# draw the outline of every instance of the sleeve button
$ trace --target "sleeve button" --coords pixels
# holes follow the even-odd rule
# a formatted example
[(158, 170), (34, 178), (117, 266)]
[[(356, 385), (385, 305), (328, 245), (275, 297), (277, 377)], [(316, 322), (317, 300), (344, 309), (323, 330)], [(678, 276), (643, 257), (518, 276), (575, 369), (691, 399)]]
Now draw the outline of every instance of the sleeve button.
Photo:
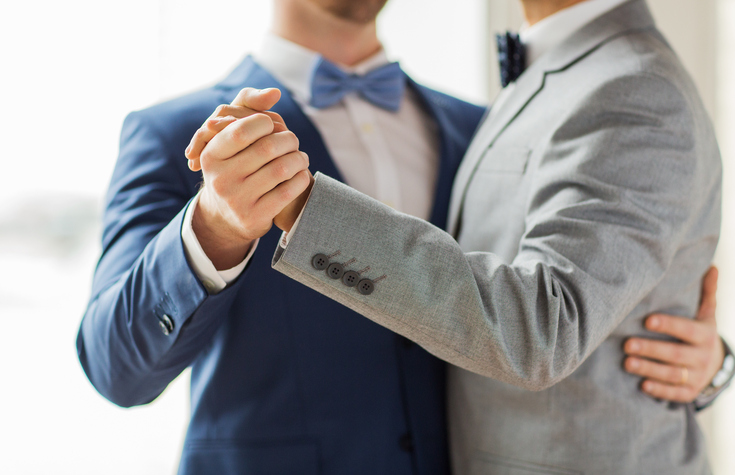
[(327, 267), (327, 271), (326, 271), (328, 276), (333, 279), (339, 279), (343, 276), (344, 272), (344, 268), (341, 264), (337, 263), (333, 263)]
[(347, 273), (346, 271), (342, 277), (342, 280), (345, 285), (349, 287), (353, 287), (357, 285), (360, 279), (359, 277), (360, 277), (358, 273), (354, 271), (348, 271)]
[(357, 289), (360, 294), (365, 295), (370, 295), (374, 290), (374, 283), (369, 279), (362, 279), (357, 285)]
[(312, 259), (312, 265), (315, 269), (320, 271), (326, 269), (329, 264), (329, 259), (326, 255), (322, 254), (316, 254)]
[(174, 329), (174, 324), (172, 319), (168, 315), (164, 314), (159, 318), (159, 326), (161, 330), (164, 335), (168, 335), (172, 333)]

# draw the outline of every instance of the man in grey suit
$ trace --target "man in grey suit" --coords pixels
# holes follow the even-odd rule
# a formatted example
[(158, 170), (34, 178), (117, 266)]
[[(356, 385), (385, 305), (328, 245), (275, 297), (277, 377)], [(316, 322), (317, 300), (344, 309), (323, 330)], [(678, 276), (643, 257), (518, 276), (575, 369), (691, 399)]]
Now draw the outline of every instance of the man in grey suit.
[(286, 240), (273, 259), (275, 268), (416, 342), (458, 367), (450, 373), (451, 434), (455, 473), (706, 473), (708, 469), (703, 442), (690, 406), (667, 404), (638, 394), (638, 380), (620, 369), (624, 337), (641, 333), (642, 318), (653, 312), (694, 315), (699, 297), (699, 282), (710, 263), (719, 233), (721, 163), (712, 128), (691, 81), (658, 31), (643, 0), (547, 1), (524, 1), (528, 23), (556, 22), (570, 31), (542, 53), (504, 94), (478, 132), (457, 176), (450, 213), (452, 236), (420, 220), (399, 213), (324, 176), (317, 175), (300, 217), (306, 194), (285, 212)]

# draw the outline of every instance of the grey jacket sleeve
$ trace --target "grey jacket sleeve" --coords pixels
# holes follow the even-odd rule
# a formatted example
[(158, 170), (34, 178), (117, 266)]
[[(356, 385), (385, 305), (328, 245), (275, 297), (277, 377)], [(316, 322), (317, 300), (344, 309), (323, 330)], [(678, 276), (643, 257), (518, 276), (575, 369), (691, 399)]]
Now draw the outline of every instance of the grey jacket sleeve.
[[(437, 356), (462, 368), (531, 390), (542, 390), (567, 377), (662, 280), (678, 251), (692, 244), (690, 230), (699, 225), (700, 209), (719, 205), (719, 171), (716, 160), (701, 159), (696, 141), (697, 130), (684, 99), (675, 89), (657, 78), (639, 77), (618, 80), (602, 87), (578, 106), (540, 147), (525, 215), (525, 231), (513, 262), (506, 262), (490, 252), (464, 252), (452, 236), (428, 223), (396, 211), (328, 177), (319, 174), (301, 220), (286, 249), (276, 249), (274, 268), (390, 329), (413, 340)], [(366, 295), (317, 269), (312, 260), (318, 253), (373, 282), (374, 290)], [(706, 269), (711, 256), (701, 255), (701, 270)], [(718, 240), (716, 231), (704, 239)], [(694, 262), (692, 272), (701, 271)]]

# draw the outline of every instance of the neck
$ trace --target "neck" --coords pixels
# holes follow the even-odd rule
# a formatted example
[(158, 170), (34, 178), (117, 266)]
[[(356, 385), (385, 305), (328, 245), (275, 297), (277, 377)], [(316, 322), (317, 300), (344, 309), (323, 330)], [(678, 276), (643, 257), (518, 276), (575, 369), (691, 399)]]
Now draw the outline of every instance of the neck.
[(349, 66), (353, 66), (375, 54), (382, 48), (377, 37), (375, 20), (365, 23), (352, 22), (335, 16), (308, 1), (288, 0), (280, 0), (275, 2), (274, 21), (271, 31), (281, 37), (318, 53), (329, 61)]
[(532, 25), (564, 9), (587, 0), (521, 0), (523, 10), (525, 19), (528, 24)]

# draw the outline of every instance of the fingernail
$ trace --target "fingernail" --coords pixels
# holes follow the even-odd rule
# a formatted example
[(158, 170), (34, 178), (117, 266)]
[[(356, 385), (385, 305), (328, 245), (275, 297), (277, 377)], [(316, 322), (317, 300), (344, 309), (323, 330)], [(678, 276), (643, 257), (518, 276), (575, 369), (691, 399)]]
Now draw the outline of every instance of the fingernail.
[(190, 143), (185, 150), (185, 155), (188, 155), (190, 152), (192, 147)]
[(193, 171), (193, 162), (192, 160), (188, 160), (188, 168)]
[(654, 316), (655, 317), (650, 317), (648, 320), (648, 327), (652, 329), (658, 328), (660, 325), (660, 320), (659, 318)]
[(632, 352), (638, 352), (640, 349), (640, 343), (634, 340), (632, 341), (630, 341), (627, 346), (629, 351)]
[(654, 390), (654, 386), (652, 382), (648, 381), (644, 381), (644, 382), (642, 385), (642, 389), (647, 392), (651, 392)]

